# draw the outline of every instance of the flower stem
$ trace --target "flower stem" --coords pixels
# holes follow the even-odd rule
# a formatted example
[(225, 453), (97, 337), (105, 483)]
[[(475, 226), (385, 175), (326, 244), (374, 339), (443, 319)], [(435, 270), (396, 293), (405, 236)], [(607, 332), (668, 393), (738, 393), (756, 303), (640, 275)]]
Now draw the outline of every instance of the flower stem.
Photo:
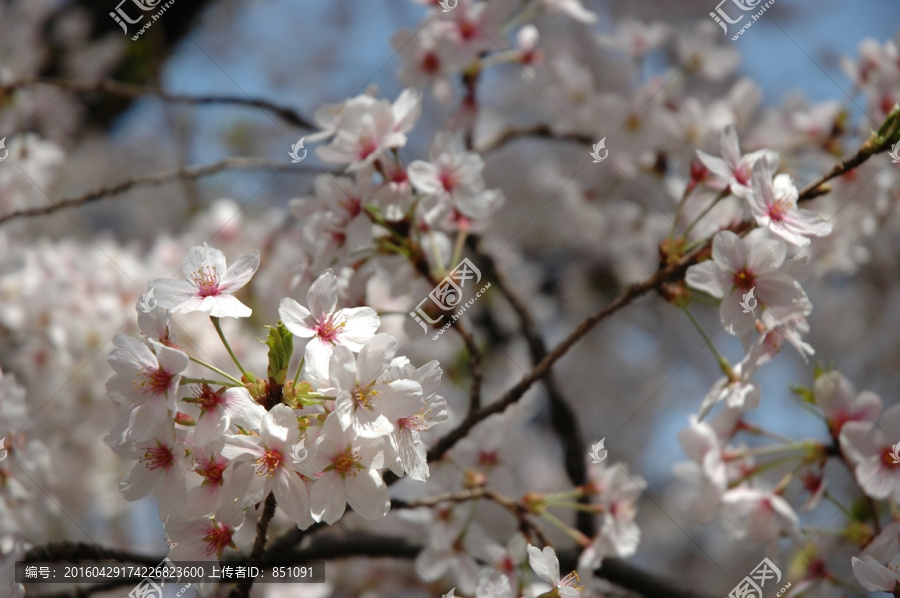
[(681, 308), (698, 331), (714, 355), (718, 362), (723, 373), (730, 378), (732, 374), (731, 365), (718, 351), (698, 322), (686, 307)]
[(237, 385), (242, 386), (243, 384), (241, 381), (220, 369), (204, 361), (190, 355), (189, 359), (194, 362), (199, 364), (215, 372), (233, 382)]
[(579, 531), (574, 529), (545, 509), (539, 512), (540, 517), (561, 531), (574, 541), (581, 547), (586, 547), (590, 545), (590, 539)]
[(204, 378), (198, 378), (182, 377), (180, 381), (183, 384), (201, 384), (216, 385), (233, 387), (239, 385), (233, 382), (216, 380)]
[(245, 378), (251, 382), (256, 379), (254, 375), (247, 372), (241, 364), (226, 339), (221, 327), (219, 318), (214, 316), (209, 316), (219, 336), (232, 359)]
[(293, 382), (294, 389), (299, 382), (301, 372), (305, 363), (305, 358), (302, 358), (297, 368)]

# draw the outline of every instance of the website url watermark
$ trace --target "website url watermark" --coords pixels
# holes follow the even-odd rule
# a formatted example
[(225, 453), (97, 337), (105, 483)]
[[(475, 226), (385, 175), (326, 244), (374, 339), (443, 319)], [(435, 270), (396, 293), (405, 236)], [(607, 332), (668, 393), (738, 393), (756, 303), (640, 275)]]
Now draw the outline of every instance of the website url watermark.
[[(716, 7), (715, 12), (709, 12), (710, 17), (723, 29), (723, 33), (727, 35), (729, 32), (729, 24), (734, 25), (743, 20), (746, 15), (741, 15), (734, 19), (722, 9), (722, 5), (728, 0), (722, 0)], [(731, 39), (735, 41), (761, 17), (766, 11), (770, 7), (775, 3), (775, 0), (770, 0), (761, 6), (759, 11), (750, 16), (751, 20), (745, 22)], [(731, 0), (741, 11), (748, 12), (760, 6), (761, 0)]]
[[(152, 10), (158, 9), (140, 28), (137, 33), (130, 38), (134, 41), (139, 39), (162, 15), (167, 9), (173, 5), (175, 0), (170, 0), (164, 4), (161, 4), (162, 0), (130, 0), (142, 12), (148, 12)], [(116, 7), (115, 11), (109, 13), (116, 23), (121, 26), (125, 35), (129, 35), (129, 25), (135, 25), (144, 20), (147, 15), (141, 14), (134, 18), (121, 7), (129, 0), (122, 0)]]
[[(424, 333), (428, 333), (428, 324), (434, 325), (440, 323), (444, 318), (444, 314), (432, 319), (425, 310), (423, 304), (430, 299), (441, 311), (450, 311), (461, 305), (463, 296), (463, 290), (468, 280), (473, 280), (473, 284), (478, 284), (482, 277), (481, 272), (468, 258), (464, 258), (416, 307), (416, 311), (410, 311), (410, 314), (422, 328)], [(462, 315), (492, 285), (489, 281), (469, 300), (454, 313), (449, 314), (450, 318), (439, 331), (432, 336), (432, 340), (437, 340), (455, 321), (459, 320)]]

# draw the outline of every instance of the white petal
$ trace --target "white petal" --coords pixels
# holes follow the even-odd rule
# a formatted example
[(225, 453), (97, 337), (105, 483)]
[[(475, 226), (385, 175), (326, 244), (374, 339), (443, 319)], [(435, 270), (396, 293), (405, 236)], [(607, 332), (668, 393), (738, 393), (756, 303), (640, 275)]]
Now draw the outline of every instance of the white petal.
[(260, 259), (260, 255), (259, 251), (254, 251), (240, 259), (229, 267), (220, 283), (220, 292), (232, 293), (236, 290), (241, 288), (247, 284), (259, 267)]
[(284, 324), (293, 335), (303, 338), (311, 338), (315, 333), (315, 323), (308, 309), (291, 298), (284, 298), (280, 301), (279, 308), (279, 316)]

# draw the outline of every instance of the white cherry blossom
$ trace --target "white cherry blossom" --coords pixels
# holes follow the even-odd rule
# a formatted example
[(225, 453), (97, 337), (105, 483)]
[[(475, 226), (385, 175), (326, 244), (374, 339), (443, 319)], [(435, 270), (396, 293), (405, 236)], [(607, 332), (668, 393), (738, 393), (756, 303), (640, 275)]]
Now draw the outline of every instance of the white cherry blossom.
[(234, 297), (233, 293), (246, 285), (259, 267), (259, 252), (256, 251), (243, 257), (227, 268), (224, 252), (205, 243), (201, 246), (191, 247), (185, 255), (182, 270), (186, 280), (157, 279), (149, 283), (150, 288), (154, 288), (159, 306), (177, 313), (187, 313), (196, 311), (207, 312), (214, 317), (228, 317), (243, 318), (251, 315), (252, 310)]

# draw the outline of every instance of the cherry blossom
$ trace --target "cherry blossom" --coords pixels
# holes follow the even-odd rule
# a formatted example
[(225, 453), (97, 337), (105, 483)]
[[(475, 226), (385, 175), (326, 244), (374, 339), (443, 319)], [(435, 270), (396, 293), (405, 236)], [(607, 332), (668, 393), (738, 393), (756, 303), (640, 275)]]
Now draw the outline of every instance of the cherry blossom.
[(405, 145), (407, 139), (405, 133), (411, 129), (420, 116), (421, 108), (421, 94), (413, 89), (405, 89), (392, 104), (384, 99), (377, 100), (368, 96), (359, 96), (347, 102), (340, 110), (340, 118), (332, 140), (328, 145), (317, 148), (318, 156), (327, 162), (347, 164), (352, 171), (371, 164), (388, 150), (399, 148)]
[(387, 514), (390, 506), (387, 488), (377, 470), (383, 467), (383, 451), (379, 442), (358, 437), (349, 430), (343, 430), (335, 414), (331, 414), (326, 419), (319, 436), (316, 440), (311, 459), (303, 464), (305, 469), (317, 472), (310, 493), (312, 518), (332, 524), (342, 517), (348, 501), (357, 513), (369, 519), (378, 519)]
[(741, 336), (753, 330), (755, 318), (753, 313), (745, 313), (742, 309), (743, 296), (753, 288), (760, 307), (787, 307), (802, 309), (808, 301), (805, 293), (796, 280), (781, 270), (785, 267), (786, 245), (780, 241), (762, 238), (757, 236), (742, 238), (730, 231), (723, 231), (714, 236), (712, 248), (712, 260), (695, 265), (688, 269), (686, 280), (689, 285), (721, 300), (720, 317), (727, 332)]
[(749, 189), (754, 166), (757, 162), (765, 160), (772, 170), (777, 169), (780, 159), (777, 154), (769, 150), (762, 150), (743, 155), (741, 154), (737, 132), (733, 125), (728, 125), (721, 131), (720, 144), (721, 159), (697, 149), (697, 155), (704, 165), (717, 177), (706, 181), (706, 185), (719, 189), (730, 189), (733, 194)]
[(252, 310), (234, 297), (233, 293), (246, 285), (259, 267), (259, 252), (256, 251), (243, 257), (226, 269), (226, 259), (223, 252), (205, 243), (201, 246), (191, 247), (185, 256), (182, 268), (186, 280), (157, 279), (149, 283), (150, 288), (155, 289), (158, 305), (177, 313), (188, 313), (196, 311), (208, 312), (212, 317), (226, 317), (243, 318), (251, 315)]
[(527, 549), (530, 566), (539, 578), (551, 584), (553, 591), (562, 598), (576, 598), (583, 593), (584, 587), (579, 585), (580, 581), (577, 573), (572, 573), (560, 579), (560, 566), (554, 548), (547, 546), (542, 551), (529, 543)]
[(429, 153), (430, 162), (418, 160), (409, 165), (408, 170), (410, 181), (420, 192), (437, 196), (450, 207), (473, 219), (485, 219), (501, 207), (504, 198), (498, 191), (485, 190), (482, 175), (484, 162), (480, 156), (473, 152), (461, 152), (455, 149), (453, 134), (444, 132), (437, 135)]
[(239, 504), (229, 503), (218, 509), (214, 515), (208, 518), (190, 519), (171, 518), (166, 521), (165, 527), (168, 538), (174, 545), (169, 554), (169, 559), (176, 561), (221, 561), (226, 548), (238, 549), (233, 537), (235, 533), (244, 524), (244, 512)]
[(892, 456), (892, 444), (885, 435), (885, 431), (895, 432), (900, 429), (900, 405), (895, 405), (883, 413), (877, 423), (870, 420), (844, 422), (839, 436), (841, 447), (854, 466), (856, 479), (862, 489), (867, 495), (877, 499), (885, 499), (890, 498), (895, 501), (900, 501), (900, 464), (894, 463)]
[(772, 168), (766, 158), (756, 160), (752, 168), (751, 186), (739, 188), (733, 191), (748, 200), (753, 217), (760, 226), (766, 227), (775, 234), (794, 246), (802, 246), (809, 243), (809, 237), (820, 237), (830, 235), (833, 227), (830, 222), (826, 222), (813, 212), (797, 207), (798, 191), (787, 174), (778, 174), (772, 180)]
[(193, 441), (201, 447), (222, 436), (230, 427), (233, 422), (247, 429), (258, 429), (266, 412), (264, 408), (253, 400), (246, 388), (241, 387), (213, 389), (210, 385), (204, 383), (198, 387), (193, 396), (182, 400), (193, 407), (192, 411), (196, 414)]
[(131, 501), (137, 500), (146, 496), (156, 488), (160, 514), (177, 512), (184, 503), (186, 492), (184, 476), (185, 468), (185, 451), (178, 438), (182, 434), (170, 423), (156, 428), (147, 440), (118, 443), (108, 436), (104, 440), (119, 456), (138, 461), (119, 485), (120, 491), (125, 499)]
[(287, 405), (278, 404), (265, 415), (259, 429), (259, 436), (237, 435), (226, 435), (222, 454), (225, 458), (240, 461), (252, 460), (255, 474), (247, 493), (246, 503), (260, 502), (269, 492), (273, 492), (279, 508), (303, 529), (313, 523), (310, 514), (310, 499), (306, 484), (300, 475), (299, 464), (293, 464), (290, 454), (293, 446), (299, 443), (299, 433), (296, 414)]
[(310, 339), (305, 348), (306, 367), (312, 376), (327, 380), (330, 360), (334, 352), (334, 347), (340, 345), (357, 352), (373, 337), (380, 324), (380, 319), (372, 307), (362, 307), (337, 309), (338, 291), (338, 280), (329, 269), (313, 283), (308, 292), (307, 299), (309, 308), (303, 306), (291, 298), (283, 298), (279, 305), (279, 314), (286, 327), (297, 337)]
[(115, 442), (121, 443), (130, 440), (142, 441), (148, 439), (175, 411), (175, 392), (178, 386), (181, 372), (189, 365), (186, 353), (151, 340), (145, 342), (125, 335), (116, 335), (113, 339), (114, 348), (107, 359), (116, 373), (107, 383), (107, 390), (111, 398), (120, 404), (119, 416), (111, 434)]
[(774, 543), (783, 535), (787, 535), (795, 539), (799, 538), (799, 519), (792, 507), (783, 497), (772, 492), (743, 485), (726, 492), (723, 497), (723, 519), (726, 526), (738, 538), (745, 538), (760, 544)]

